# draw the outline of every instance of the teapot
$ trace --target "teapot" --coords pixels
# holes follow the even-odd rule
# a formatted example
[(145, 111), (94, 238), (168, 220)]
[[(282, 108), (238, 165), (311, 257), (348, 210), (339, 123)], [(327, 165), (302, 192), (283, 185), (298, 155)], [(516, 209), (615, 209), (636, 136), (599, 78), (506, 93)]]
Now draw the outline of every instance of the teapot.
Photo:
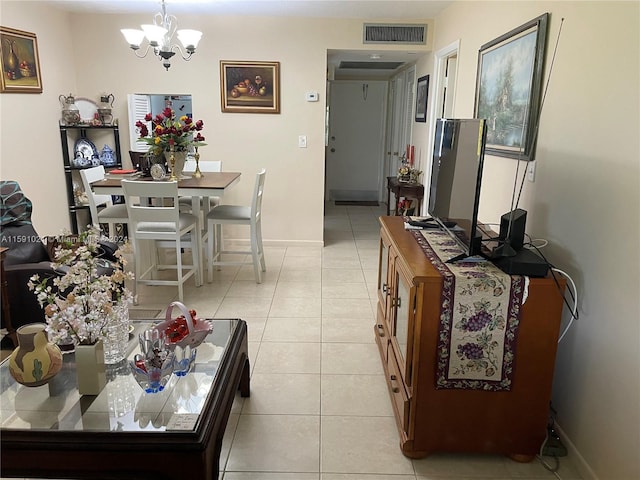
[(113, 94), (102, 94), (100, 97), (100, 104), (97, 110), (101, 120), (105, 124), (110, 124), (113, 118), (112, 115), (112, 109), (115, 98)]
[(81, 119), (79, 109), (75, 103), (75, 99), (70, 92), (69, 96), (60, 95), (59, 99), (63, 107), (61, 119), (63, 124), (71, 126), (75, 125), (79, 123)]

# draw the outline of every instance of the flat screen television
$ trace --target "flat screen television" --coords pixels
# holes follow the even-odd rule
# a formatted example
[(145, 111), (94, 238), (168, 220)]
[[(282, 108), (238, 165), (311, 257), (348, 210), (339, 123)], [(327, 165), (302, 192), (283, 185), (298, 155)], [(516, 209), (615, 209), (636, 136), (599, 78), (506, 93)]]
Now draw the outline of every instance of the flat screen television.
[(453, 262), (481, 254), (481, 237), (477, 231), (477, 220), (486, 140), (486, 121), (482, 119), (457, 119), (439, 118), (436, 123), (429, 195), (428, 213), (440, 226), (454, 238), (463, 249), (463, 253), (445, 261)]

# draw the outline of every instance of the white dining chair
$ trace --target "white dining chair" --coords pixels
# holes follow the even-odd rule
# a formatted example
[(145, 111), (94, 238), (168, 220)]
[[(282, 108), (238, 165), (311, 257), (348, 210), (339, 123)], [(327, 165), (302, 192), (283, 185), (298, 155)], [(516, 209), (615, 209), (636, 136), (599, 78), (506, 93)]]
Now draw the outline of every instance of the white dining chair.
[[(262, 283), (262, 274), (266, 269), (262, 240), (261, 221), (262, 217), (261, 211), (266, 170), (264, 168), (257, 174), (251, 206), (217, 204), (207, 215), (207, 257), (208, 281), (213, 282), (213, 265), (236, 265), (253, 264), (256, 283)], [(240, 250), (224, 250), (221, 226), (229, 224), (244, 225), (250, 225), (250, 251)], [(251, 254), (251, 261), (239, 261), (223, 260), (221, 256), (227, 254)]]
[[(222, 168), (222, 161), (199, 161), (198, 165), (200, 170), (202, 173), (213, 172), (221, 172)], [(181, 211), (192, 211), (192, 198), (190, 197), (181, 196), (179, 200)], [(183, 174), (192, 175), (196, 170), (196, 161), (190, 159), (185, 162), (185, 166), (183, 170)], [(221, 198), (217, 197), (209, 197), (209, 209), (219, 204)], [(204, 207), (201, 203), (201, 211)]]
[[(129, 233), (136, 257), (140, 256), (142, 241), (153, 240), (155, 245), (155, 254), (150, 266), (143, 273), (140, 261), (136, 261), (136, 282), (149, 285), (177, 285), (179, 299), (182, 303), (184, 296), (184, 283), (193, 275), (197, 286), (200, 286), (202, 277), (200, 256), (202, 249), (199, 223), (197, 217), (189, 213), (179, 211), (177, 181), (156, 182), (148, 181), (136, 181), (123, 179), (121, 183), (129, 216)], [(176, 254), (176, 265), (160, 263), (158, 249), (167, 246), (174, 247)], [(176, 279), (158, 279), (158, 270), (176, 269)], [(191, 248), (192, 264), (183, 264), (182, 255), (183, 248)]]
[(92, 224), (99, 229), (101, 223), (108, 224), (108, 235), (114, 242), (116, 233), (115, 224), (128, 224), (128, 212), (125, 204), (113, 204), (111, 195), (98, 195), (93, 192), (92, 184), (105, 178), (105, 167), (102, 165), (80, 170), (80, 174), (85, 192), (87, 195)]

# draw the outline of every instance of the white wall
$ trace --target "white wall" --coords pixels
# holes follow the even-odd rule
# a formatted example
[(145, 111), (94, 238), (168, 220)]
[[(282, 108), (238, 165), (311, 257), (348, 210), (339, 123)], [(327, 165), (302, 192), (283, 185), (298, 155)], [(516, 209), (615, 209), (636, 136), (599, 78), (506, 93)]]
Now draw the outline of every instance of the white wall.
[[(5, 21), (5, 0), (3, 4), (3, 25), (20, 28), (20, 17), (32, 16), (52, 21), (45, 27), (25, 24), (24, 29), (37, 32), (41, 44), (47, 43), (51, 48), (61, 35), (65, 37), (55, 58), (64, 56), (76, 64), (68, 69), (64, 63), (59, 67), (74, 74), (73, 81), (62, 85), (48, 83), (49, 71), (58, 67), (50, 64), (42, 68), (45, 88), (52, 98), (40, 97), (40, 104), (30, 110), (31, 114), (48, 101), (56, 111), (57, 95), (71, 91), (77, 96), (96, 99), (103, 92), (115, 94), (114, 114), (121, 122), (121, 146), (127, 162), (128, 140), (126, 97), (127, 93), (188, 93), (193, 95), (193, 115), (206, 123), (203, 132), (209, 146), (201, 149), (202, 159), (222, 160), (224, 170), (242, 172), (242, 181), (229, 192), (226, 202), (247, 202), (252, 191), (255, 173), (262, 167), (268, 168), (263, 209), (263, 232), (265, 243), (321, 244), (323, 240), (324, 176), (324, 132), (326, 65), (326, 49), (361, 49), (362, 20), (355, 20), (249, 17), (179, 16), (180, 26), (201, 29), (204, 34), (197, 53), (189, 63), (176, 57), (168, 73), (155, 58), (137, 59), (123, 39), (119, 29), (147, 23), (153, 15), (105, 15), (71, 14), (68, 21), (53, 10), (51, 18), (42, 9), (36, 15), (26, 2), (9, 2)], [(279, 61), (281, 65), (281, 115), (221, 113), (220, 106), (219, 60)], [(51, 156), (47, 168), (47, 176), (55, 186), (50, 189), (58, 193), (57, 197), (32, 195), (37, 204), (47, 204), (54, 210), (48, 218), (36, 217), (38, 232), (57, 232), (62, 224), (68, 225), (63, 189), (62, 164), (59, 154), (59, 139), (45, 142)], [(43, 130), (55, 138), (58, 112), (43, 115)], [(21, 179), (34, 173), (11, 163), (2, 177)], [(24, 125), (13, 125), (9, 138), (17, 138), (24, 133)], [(305, 92), (320, 92), (320, 102), (305, 102)], [(12, 158), (17, 146), (7, 147), (2, 142), (3, 157)], [(297, 148), (297, 138), (303, 134), (308, 136), (308, 148)], [(381, 47), (381, 50), (404, 49), (396, 47)]]
[(58, 235), (63, 228), (70, 229), (69, 217), (66, 208), (66, 193), (58, 124), (62, 107), (57, 98), (62, 94), (67, 95), (71, 92), (76, 92), (76, 65), (72, 50), (72, 39), (67, 15), (56, 10), (39, 8), (30, 2), (3, 2), (0, 6), (0, 22), (3, 26), (36, 33), (39, 52), (43, 94), (0, 93), (0, 179), (18, 181), (26, 195), (34, 204), (32, 219), (37, 232), (41, 235)]
[[(580, 295), (579, 318), (558, 348), (553, 403), (558, 412), (558, 423), (577, 450), (585, 478), (624, 480), (640, 478), (640, 399), (639, 260), (638, 248), (640, 193), (639, 24), (639, 2), (456, 2), (436, 19), (434, 52), (460, 38), (459, 70), (454, 111), (457, 117), (473, 117), (477, 55), (481, 45), (546, 12), (551, 12), (546, 63), (549, 67), (562, 16), (565, 20), (540, 125), (535, 183), (526, 183), (521, 206), (528, 210), (527, 231), (534, 238), (546, 238), (550, 244), (542, 251), (557, 267), (569, 273), (576, 282)], [(508, 211), (517, 161), (499, 157), (486, 158), (480, 213), (483, 222), (497, 222), (501, 214)]]

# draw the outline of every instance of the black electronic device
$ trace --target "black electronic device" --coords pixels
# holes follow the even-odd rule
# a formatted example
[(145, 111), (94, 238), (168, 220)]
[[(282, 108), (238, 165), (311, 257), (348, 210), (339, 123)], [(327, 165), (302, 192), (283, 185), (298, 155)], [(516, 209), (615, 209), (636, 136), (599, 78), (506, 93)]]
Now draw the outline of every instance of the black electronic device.
[(407, 222), (410, 226), (422, 228), (439, 228), (438, 224), (432, 221), (423, 221), (411, 220)]
[(498, 245), (493, 251), (491, 256), (493, 258), (513, 256), (524, 247), (527, 211), (517, 208), (501, 216), (500, 227), (498, 239)]
[(541, 257), (527, 248), (523, 248), (512, 256), (505, 256), (493, 259), (492, 262), (505, 273), (512, 275), (520, 275), (532, 277), (545, 277), (549, 269), (549, 264)]
[(432, 171), (430, 183), (428, 213), (436, 220), (443, 230), (449, 233), (463, 249), (463, 253), (445, 261), (454, 262), (472, 256), (480, 254), (480, 236), (477, 230), (479, 201), (486, 139), (486, 121), (482, 119), (453, 119), (439, 118), (436, 122), (432, 163)]

